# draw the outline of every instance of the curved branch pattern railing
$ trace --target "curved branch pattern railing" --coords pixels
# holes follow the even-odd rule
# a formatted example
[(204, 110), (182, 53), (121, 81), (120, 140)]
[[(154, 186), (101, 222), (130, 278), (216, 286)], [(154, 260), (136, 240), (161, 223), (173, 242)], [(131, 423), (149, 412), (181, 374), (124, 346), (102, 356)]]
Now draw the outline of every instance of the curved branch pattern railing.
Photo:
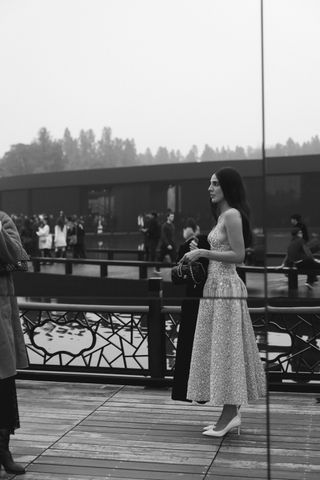
[[(149, 369), (150, 346), (165, 345), (162, 360), (160, 353), (158, 361), (166, 366), (156, 372), (163, 371), (163, 378), (170, 378), (173, 374), (181, 308), (174, 306), (160, 306), (159, 316), (150, 315), (149, 306), (115, 306), (77, 305), (23, 302), (19, 304), (20, 312), (31, 369), (46, 371), (73, 372), (137, 375), (144, 377), (153, 377), (153, 372)], [(250, 312), (262, 360), (266, 362), (271, 382), (295, 382), (301, 384), (320, 381), (320, 307), (268, 307), (266, 308), (251, 308)], [(154, 321), (161, 321), (164, 339), (151, 338), (151, 334), (159, 336), (159, 331), (151, 328)], [(268, 361), (266, 355), (268, 345)], [(266, 337), (268, 331), (268, 343)]]

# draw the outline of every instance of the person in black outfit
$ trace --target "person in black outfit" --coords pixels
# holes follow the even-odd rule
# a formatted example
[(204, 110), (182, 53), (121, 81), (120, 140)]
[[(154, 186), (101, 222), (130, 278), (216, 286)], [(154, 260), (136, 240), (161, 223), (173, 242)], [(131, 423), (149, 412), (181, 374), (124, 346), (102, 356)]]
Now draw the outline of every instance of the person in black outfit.
[(156, 212), (151, 212), (147, 223), (146, 228), (142, 229), (145, 236), (145, 261), (156, 261), (156, 252), (157, 248), (160, 238), (161, 233), (161, 229), (157, 218), (158, 216)]
[[(163, 262), (166, 256), (169, 256), (171, 262), (175, 262), (176, 258), (176, 253), (175, 238), (174, 240), (175, 234), (175, 228), (173, 223), (174, 219), (174, 212), (168, 212), (167, 215), (166, 222), (162, 224), (161, 229), (160, 251), (158, 261)], [(159, 273), (159, 269), (155, 269), (155, 273)]]
[[(181, 316), (177, 346), (176, 353), (176, 358), (172, 391), (172, 400), (189, 401), (186, 397), (190, 363), (199, 304), (199, 300), (202, 294), (204, 284), (195, 286), (191, 283), (186, 285), (185, 296), (182, 302), (181, 311)], [(185, 254), (190, 251), (190, 245), (192, 241), (197, 244), (199, 248), (210, 249), (207, 239), (205, 235), (199, 235), (199, 229), (193, 218), (189, 218), (184, 225), (183, 234), (185, 241), (179, 248), (178, 253), (178, 260), (182, 258)], [(202, 257), (200, 260), (206, 270), (208, 265), (208, 260)]]
[(24, 248), (27, 253), (31, 256), (36, 256), (38, 252), (38, 238), (36, 234), (37, 227), (34, 226), (32, 221), (29, 217), (25, 217), (21, 228), (20, 235), (21, 241)]
[(86, 258), (85, 243), (85, 232), (84, 225), (82, 221), (77, 219), (75, 222), (75, 232), (77, 236), (77, 242), (74, 246), (73, 251), (73, 257), (76, 258)]
[(292, 238), (290, 244), (288, 245), (286, 257), (284, 259), (280, 267), (291, 267), (295, 266), (300, 270), (307, 271), (307, 280), (305, 284), (309, 289), (312, 289), (317, 277), (314, 271), (320, 268), (320, 261), (316, 260), (312, 254), (303, 237), (303, 231), (297, 227), (296, 230), (292, 231)]
[(73, 258), (86, 258), (85, 243), (85, 234), (84, 225), (82, 221), (75, 216), (68, 218), (67, 242), (68, 246), (72, 248)]

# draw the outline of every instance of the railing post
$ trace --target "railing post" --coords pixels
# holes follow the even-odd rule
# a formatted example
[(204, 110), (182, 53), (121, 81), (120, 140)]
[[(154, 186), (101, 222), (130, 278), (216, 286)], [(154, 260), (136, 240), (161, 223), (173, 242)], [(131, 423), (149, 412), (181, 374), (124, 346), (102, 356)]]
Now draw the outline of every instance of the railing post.
[(140, 265), (139, 268), (139, 279), (146, 279), (148, 275), (146, 274), (148, 273), (147, 270), (147, 266), (145, 265)]
[(100, 266), (100, 277), (107, 277), (108, 275), (108, 264), (106, 263), (101, 263)]
[(73, 265), (71, 261), (66, 261), (65, 264), (65, 274), (68, 275), (72, 275), (72, 267)]
[(297, 290), (298, 288), (298, 270), (295, 268), (290, 268), (288, 272), (288, 286), (289, 292), (292, 290)]
[(38, 259), (33, 259), (33, 268), (35, 273), (39, 273), (41, 271), (40, 266), (40, 260)]
[(241, 268), (237, 268), (237, 271), (238, 275), (241, 279), (246, 286), (246, 274), (245, 270)]
[(143, 261), (145, 258), (145, 254), (144, 250), (138, 250), (137, 253), (138, 261)]
[(149, 309), (147, 321), (148, 323), (148, 352), (149, 370), (151, 378), (155, 380), (164, 378), (166, 369), (166, 350), (165, 327), (165, 321), (161, 311), (162, 307), (162, 278), (150, 278), (148, 283), (149, 303)]

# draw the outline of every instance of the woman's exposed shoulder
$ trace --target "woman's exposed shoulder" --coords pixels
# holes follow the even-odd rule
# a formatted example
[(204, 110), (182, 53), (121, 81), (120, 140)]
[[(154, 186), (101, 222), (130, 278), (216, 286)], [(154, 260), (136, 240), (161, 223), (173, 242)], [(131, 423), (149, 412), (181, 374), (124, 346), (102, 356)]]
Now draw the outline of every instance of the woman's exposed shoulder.
[(228, 220), (232, 220), (241, 218), (241, 215), (239, 211), (235, 208), (231, 207), (223, 213), (224, 218)]

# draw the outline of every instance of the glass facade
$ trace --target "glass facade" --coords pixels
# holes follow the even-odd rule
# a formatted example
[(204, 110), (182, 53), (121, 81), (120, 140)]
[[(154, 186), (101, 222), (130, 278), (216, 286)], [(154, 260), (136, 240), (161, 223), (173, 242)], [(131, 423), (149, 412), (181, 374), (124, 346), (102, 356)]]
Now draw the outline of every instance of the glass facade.
[(97, 231), (97, 233), (102, 233), (108, 231), (115, 229), (114, 228), (113, 220), (115, 215), (115, 199), (111, 188), (95, 188), (88, 191), (87, 201), (88, 209), (88, 215), (91, 220), (93, 229)]

